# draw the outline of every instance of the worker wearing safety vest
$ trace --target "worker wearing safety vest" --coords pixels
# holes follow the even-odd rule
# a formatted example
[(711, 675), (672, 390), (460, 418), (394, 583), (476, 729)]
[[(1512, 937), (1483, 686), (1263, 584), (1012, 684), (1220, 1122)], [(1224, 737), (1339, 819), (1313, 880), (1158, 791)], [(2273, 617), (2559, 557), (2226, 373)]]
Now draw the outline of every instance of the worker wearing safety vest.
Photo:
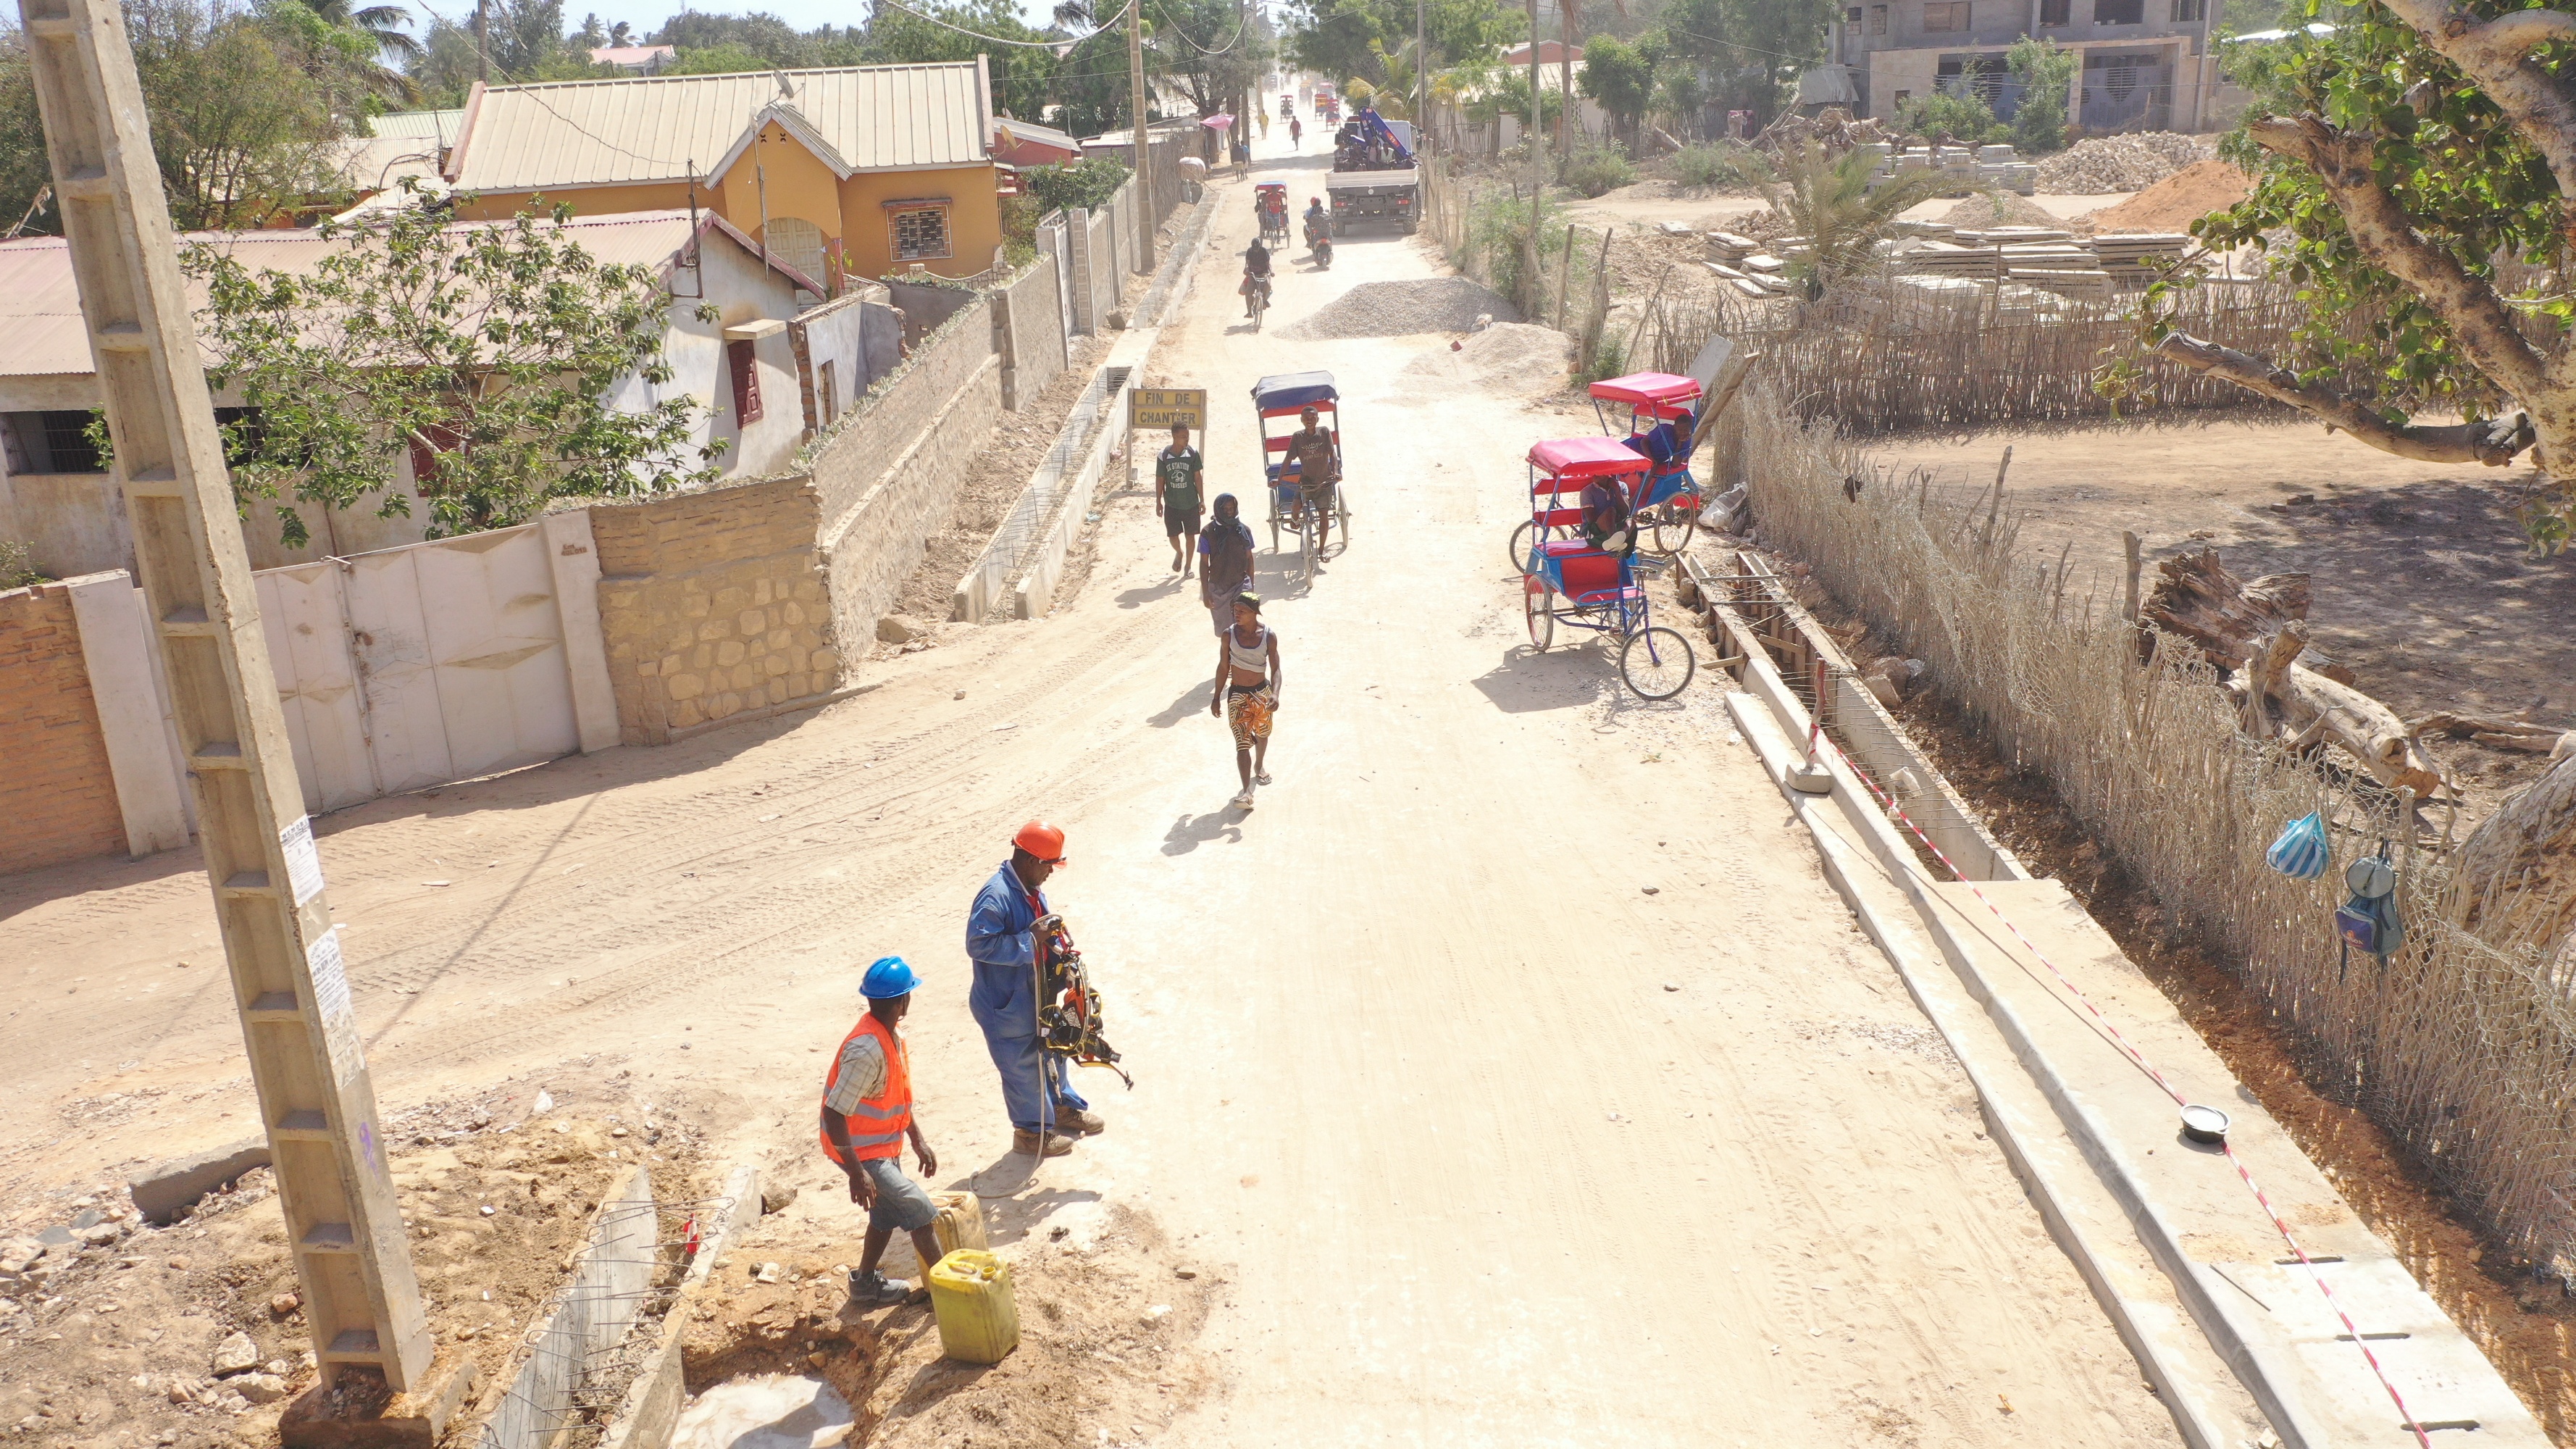
[(925, 1190), (902, 1172), (899, 1156), (908, 1137), (924, 1176), (935, 1174), (938, 1162), (915, 1121), (907, 1054), (899, 1029), (919, 977), (901, 957), (887, 956), (870, 965), (861, 983), (868, 1010), (844, 1041), (828, 1072), (820, 1114), (820, 1134), (824, 1154), (848, 1175), (851, 1201), (870, 1209), (861, 1262), (850, 1276), (851, 1297), (864, 1307), (927, 1299), (927, 1286), (886, 1279), (877, 1267), (897, 1228), (908, 1233), (925, 1272), (941, 1257), (932, 1225), (938, 1212)]

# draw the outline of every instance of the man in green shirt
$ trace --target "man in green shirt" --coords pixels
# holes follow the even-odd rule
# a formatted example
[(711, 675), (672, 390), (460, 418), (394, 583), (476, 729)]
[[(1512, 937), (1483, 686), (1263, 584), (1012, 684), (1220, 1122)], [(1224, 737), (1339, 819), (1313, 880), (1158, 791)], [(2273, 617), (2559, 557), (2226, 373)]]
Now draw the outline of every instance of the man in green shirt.
[(1175, 551), (1173, 568), (1185, 579), (1190, 577), (1194, 559), (1189, 549), (1202, 524), (1202, 485), (1203, 463), (1200, 453), (1189, 444), (1189, 425), (1177, 423), (1171, 427), (1172, 443), (1156, 458), (1156, 506), (1158, 515), (1164, 520), (1169, 540)]

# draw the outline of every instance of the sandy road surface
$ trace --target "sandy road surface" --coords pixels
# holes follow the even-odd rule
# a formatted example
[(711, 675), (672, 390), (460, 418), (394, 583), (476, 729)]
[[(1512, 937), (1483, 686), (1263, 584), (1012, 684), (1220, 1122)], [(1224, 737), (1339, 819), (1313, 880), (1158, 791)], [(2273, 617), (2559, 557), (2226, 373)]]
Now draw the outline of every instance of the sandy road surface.
[[(724, 731), (660, 751), (621, 751), (330, 816), (323, 845), (383, 1095), (391, 1106), (512, 1070), (567, 1077), (627, 1068), (656, 1087), (731, 1103), (747, 1146), (804, 1142), (824, 1049), (848, 1028), (854, 963), (896, 949), (931, 977), (912, 1029), (924, 1118), (954, 1180), (1015, 1197), (1023, 1221), (1077, 1225), (1114, 1201), (1142, 1209), (1225, 1282), (1206, 1336), (1228, 1385), (1150, 1437), (1179, 1444), (2097, 1444), (2170, 1442), (2171, 1426), (1988, 1141), (1965, 1081), (1820, 877), (1809, 848), (1728, 728), (1708, 676), (1666, 706), (1623, 697), (1600, 650), (1528, 651), (1502, 553), (1527, 442), (1590, 420), (1402, 374), (1436, 339), (1288, 344), (1238, 330), (1228, 262), (1213, 261), (1154, 367), (1213, 390), (1212, 482), (1239, 486), (1254, 457), (1245, 387), (1258, 372), (1325, 366), (1346, 384), (1357, 542), (1304, 591), (1263, 565), (1289, 668), (1269, 791), (1241, 816), (1223, 727), (1205, 714), (1213, 641), (1139, 494), (1110, 500), (1088, 588), (1052, 620), (987, 630), (875, 669), (886, 687), (817, 715)], [(12, 1201), (250, 1122), (194, 862), (177, 857), (26, 876), (0, 888), (9, 959), (0, 1046), (16, 1089), (0, 1107)], [(1112, 1130), (1025, 1182), (964, 1004), (963, 910), (1018, 820), (1035, 812), (1067, 826), (1074, 860), (1053, 894), (1083, 935), (1139, 1088), (1085, 1074)], [(1434, 273), (1412, 242), (1354, 235), (1328, 277), (1289, 265), (1273, 322), (1293, 322), (1355, 282)], [(1250, 235), (1241, 181), (1223, 192), (1222, 251)]]

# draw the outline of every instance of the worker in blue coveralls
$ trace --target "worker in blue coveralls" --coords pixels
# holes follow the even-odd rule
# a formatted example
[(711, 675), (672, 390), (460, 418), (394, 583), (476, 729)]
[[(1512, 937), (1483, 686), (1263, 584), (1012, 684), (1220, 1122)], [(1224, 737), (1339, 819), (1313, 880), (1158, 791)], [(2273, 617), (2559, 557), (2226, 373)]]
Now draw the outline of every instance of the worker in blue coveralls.
[(1037, 1016), (1034, 925), (1049, 912), (1041, 887), (1064, 859), (1064, 833), (1052, 825), (1032, 820), (1016, 834), (1012, 858), (986, 883), (974, 902), (967, 929), (967, 951), (975, 966), (969, 1003), (1001, 1078), (1006, 1107), (1014, 1128), (1014, 1152), (1052, 1158), (1070, 1153), (1075, 1138), (1103, 1132), (1106, 1123), (1070, 1085), (1067, 1061), (1042, 1051)]

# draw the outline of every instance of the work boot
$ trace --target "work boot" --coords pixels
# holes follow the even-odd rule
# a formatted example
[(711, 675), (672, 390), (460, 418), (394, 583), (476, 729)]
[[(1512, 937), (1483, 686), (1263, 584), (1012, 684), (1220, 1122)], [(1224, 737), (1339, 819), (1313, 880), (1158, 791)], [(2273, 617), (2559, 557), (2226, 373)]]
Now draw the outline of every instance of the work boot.
[(1036, 1131), (1014, 1129), (1013, 1150), (1015, 1154), (1036, 1156), (1047, 1158), (1069, 1155), (1073, 1148), (1073, 1140), (1053, 1133), (1042, 1134)]
[(1075, 1137), (1097, 1135), (1105, 1131), (1105, 1119), (1097, 1113), (1084, 1109), (1059, 1107), (1055, 1121), (1056, 1130)]

